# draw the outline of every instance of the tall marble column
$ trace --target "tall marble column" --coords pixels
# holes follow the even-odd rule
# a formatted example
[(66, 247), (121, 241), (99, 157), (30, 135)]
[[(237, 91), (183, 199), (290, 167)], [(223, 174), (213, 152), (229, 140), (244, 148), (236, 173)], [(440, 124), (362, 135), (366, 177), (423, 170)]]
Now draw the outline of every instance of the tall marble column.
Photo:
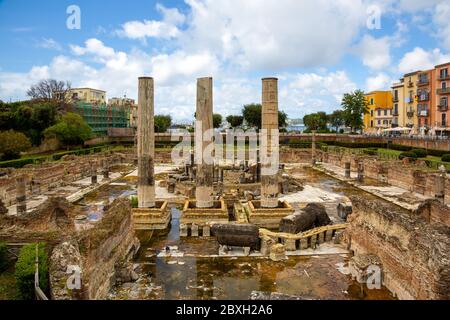
[(261, 148), (261, 158), (262, 162), (261, 167), (261, 206), (267, 208), (274, 208), (278, 207), (278, 175), (279, 159), (278, 154), (274, 154), (274, 152), (278, 152), (279, 140), (279, 134), (274, 134), (274, 129), (277, 133), (279, 129), (278, 122), (278, 78), (264, 78), (262, 82), (262, 132), (268, 139), (262, 139)]
[(154, 78), (146, 77), (139, 78), (138, 99), (138, 125), (137, 142), (138, 164), (138, 204), (139, 208), (151, 208), (155, 207), (155, 191), (154, 168), (154, 145), (155, 141), (154, 132)]
[(196, 116), (197, 123), (195, 136), (197, 172), (196, 175), (196, 206), (199, 208), (210, 208), (214, 206), (213, 197), (213, 173), (214, 167), (212, 159), (207, 164), (204, 157), (206, 149), (211, 150), (211, 144), (213, 144), (212, 134), (206, 140), (204, 134), (209, 130), (213, 130), (213, 80), (210, 76), (205, 78), (199, 78), (197, 81), (197, 93)]

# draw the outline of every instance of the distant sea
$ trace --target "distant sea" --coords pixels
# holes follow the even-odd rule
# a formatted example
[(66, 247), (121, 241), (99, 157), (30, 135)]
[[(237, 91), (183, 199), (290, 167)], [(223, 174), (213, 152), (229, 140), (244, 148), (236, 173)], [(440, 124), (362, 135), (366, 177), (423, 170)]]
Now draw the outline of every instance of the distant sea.
[(303, 125), (291, 125), (286, 128), (288, 132), (294, 131), (298, 131), (303, 132), (305, 130), (305, 126)]

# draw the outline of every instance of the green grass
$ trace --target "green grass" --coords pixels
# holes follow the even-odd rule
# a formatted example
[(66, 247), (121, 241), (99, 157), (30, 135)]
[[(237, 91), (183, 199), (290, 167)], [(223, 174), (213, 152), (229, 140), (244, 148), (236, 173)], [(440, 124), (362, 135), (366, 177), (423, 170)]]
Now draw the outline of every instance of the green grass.
[(17, 295), (16, 284), (14, 273), (14, 268), (12, 267), (0, 274), (0, 300), (15, 300), (17, 299)]

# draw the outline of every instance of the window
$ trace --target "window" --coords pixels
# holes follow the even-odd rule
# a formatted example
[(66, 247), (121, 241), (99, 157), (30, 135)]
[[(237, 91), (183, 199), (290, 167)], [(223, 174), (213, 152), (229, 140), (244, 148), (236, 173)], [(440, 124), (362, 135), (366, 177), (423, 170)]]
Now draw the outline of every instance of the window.
[(381, 110), (377, 110), (377, 115), (380, 116), (381, 116)]
[(441, 119), (442, 121), (441, 125), (445, 127), (446, 125), (446, 113), (442, 113), (441, 115)]
[(373, 105), (374, 104), (374, 100), (372, 97), (370, 100), (370, 105)]
[(379, 126), (381, 124), (381, 120), (379, 120), (377, 122)]
[(448, 75), (448, 70), (446, 67), (445, 69), (441, 69), (440, 71), (440, 75), (441, 79), (443, 79), (447, 77)]
[(385, 109), (384, 112), (384, 116), (387, 116), (387, 109)]
[(394, 90), (394, 99), (397, 100), (398, 100), (398, 90)]
[(375, 116), (374, 115), (374, 114), (373, 110), (370, 111), (371, 117)]
[(442, 82), (441, 87), (443, 88), (441, 89), (446, 89), (446, 82)]
[(446, 107), (448, 105), (447, 102), (447, 97), (442, 97), (440, 100), (440, 105)]
[(394, 113), (397, 114), (398, 114), (398, 104), (394, 104)]
[(371, 120), (370, 123), (370, 127), (373, 127), (373, 120)]

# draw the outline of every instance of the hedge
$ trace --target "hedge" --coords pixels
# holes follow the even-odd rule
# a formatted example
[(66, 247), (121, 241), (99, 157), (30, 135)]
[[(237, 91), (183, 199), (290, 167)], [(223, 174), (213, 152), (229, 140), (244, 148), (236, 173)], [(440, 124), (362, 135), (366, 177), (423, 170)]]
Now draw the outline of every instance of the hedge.
[(56, 161), (60, 160), (63, 156), (70, 155), (77, 155), (77, 156), (90, 154), (93, 153), (97, 153), (103, 151), (107, 146), (97, 146), (92, 148), (80, 149), (75, 150), (56, 153), (48, 156), (43, 156), (26, 158), (7, 161), (0, 162), (0, 168), (21, 168), (28, 164), (36, 164), (44, 162), (48, 160), (52, 161)]
[(418, 158), (417, 154), (411, 151), (407, 151), (409, 152), (404, 152), (399, 155), (399, 159), (401, 160), (405, 158), (411, 158), (416, 159)]
[(413, 149), (410, 151), (416, 154), (418, 158), (423, 158), (427, 157), (428, 154), (426, 150), (422, 149)]
[[(35, 296), (34, 285), (35, 269), (36, 247), (37, 244), (31, 244), (23, 246), (22, 248), (15, 266), (15, 274), (16, 284), (20, 300), (34, 300)], [(48, 282), (48, 257), (45, 243), (39, 243), (39, 251), (38, 255), (39, 259), (39, 284), (44, 293), (47, 293), (49, 287)]]
[(6, 243), (2, 242), (0, 242), (0, 273), (4, 271), (8, 268), (7, 249)]
[(441, 159), (441, 161), (446, 162), (450, 162), (450, 154), (444, 154)]

